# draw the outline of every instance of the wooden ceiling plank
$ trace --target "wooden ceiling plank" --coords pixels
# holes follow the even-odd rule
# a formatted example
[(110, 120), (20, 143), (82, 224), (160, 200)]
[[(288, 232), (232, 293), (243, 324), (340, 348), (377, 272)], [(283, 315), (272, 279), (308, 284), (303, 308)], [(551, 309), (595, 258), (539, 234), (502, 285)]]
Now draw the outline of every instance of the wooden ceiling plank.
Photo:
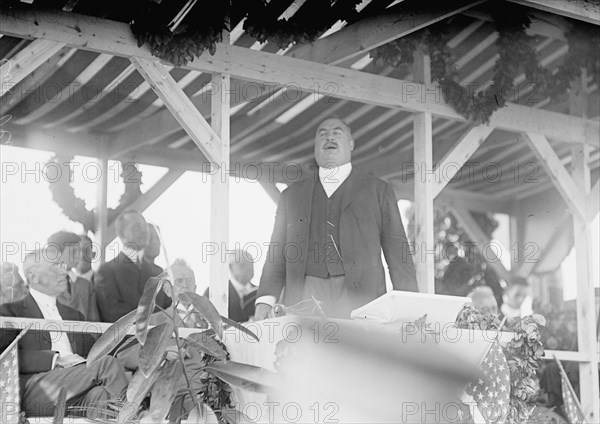
[(131, 61), (138, 71), (151, 86), (156, 93), (163, 101), (175, 118), (187, 132), (190, 137), (206, 157), (211, 161), (217, 163), (221, 163), (220, 150), (220, 145), (221, 141), (219, 137), (202, 115), (193, 104), (170, 74), (166, 67), (157, 61), (153, 61), (132, 56)]
[[(467, 121), (464, 117), (443, 101), (437, 102), (421, 96), (407, 96), (408, 87), (419, 95), (425, 91), (421, 84), (368, 74), (350, 69), (346, 69), (224, 44), (220, 43), (214, 56), (202, 56), (189, 63), (185, 68), (213, 73), (226, 71), (233, 76), (248, 80), (288, 85), (293, 82), (299, 89), (313, 92), (322, 89), (325, 84), (333, 82), (338, 85), (337, 97), (388, 107), (402, 108), (415, 112), (429, 112), (452, 120)], [(127, 24), (63, 12), (11, 11), (2, 11), (3, 24), (0, 32), (17, 37), (44, 38), (66, 43), (75, 47), (127, 57), (135, 57), (155, 60), (147, 48), (139, 48)], [(600, 147), (600, 129), (598, 123), (590, 120), (509, 103), (506, 107), (494, 112), (489, 125), (517, 132), (528, 132), (540, 134), (566, 142), (579, 143), (584, 142), (596, 147)]]
[(24, 48), (11, 58), (3, 63), (0, 67), (0, 73), (3, 77), (3, 82), (0, 86), (0, 96), (4, 96), (7, 91), (29, 75), (63, 48), (65, 44), (60, 42), (42, 39), (37, 39)]
[(580, 0), (570, 0), (566, 1), (562, 0), (508, 0), (514, 3), (533, 8), (553, 13), (559, 15), (597, 25), (600, 25), (600, 3), (592, 1)]
[(386, 10), (381, 14), (361, 20), (340, 30), (333, 34), (297, 48), (290, 51), (289, 56), (334, 65), (350, 58), (364, 54), (375, 48), (419, 30), (482, 3), (481, 1), (447, 0), (441, 3), (428, 3), (418, 0), (407, 0)]

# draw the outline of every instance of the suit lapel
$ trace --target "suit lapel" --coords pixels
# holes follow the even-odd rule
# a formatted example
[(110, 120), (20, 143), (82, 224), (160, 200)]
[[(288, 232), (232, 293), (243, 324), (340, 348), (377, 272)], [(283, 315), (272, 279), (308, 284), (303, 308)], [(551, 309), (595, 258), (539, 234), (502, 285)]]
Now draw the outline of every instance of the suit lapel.
[(347, 206), (357, 197), (357, 194), (362, 184), (363, 176), (353, 169), (347, 178), (339, 187), (342, 191), (341, 211), (344, 211)]
[(44, 319), (43, 315), (39, 307), (32, 296), (29, 293), (24, 299), (22, 305), (22, 310), (20, 316), (39, 319)]
[(319, 183), (318, 180), (318, 173), (315, 173), (315, 177), (304, 180), (304, 184), (300, 187), (300, 194), (299, 198), (301, 201), (300, 209), (303, 213), (303, 217), (307, 219), (307, 222), (310, 222), (311, 210), (313, 195), (315, 184)]

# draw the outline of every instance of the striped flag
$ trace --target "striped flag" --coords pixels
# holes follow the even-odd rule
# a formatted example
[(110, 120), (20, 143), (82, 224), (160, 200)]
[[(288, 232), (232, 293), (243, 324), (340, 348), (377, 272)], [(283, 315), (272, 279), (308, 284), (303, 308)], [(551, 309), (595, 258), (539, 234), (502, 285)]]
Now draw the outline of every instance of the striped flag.
[[(19, 379), (18, 354), (18, 336), (0, 356), (0, 390), (1, 416), (0, 421), (4, 424), (15, 424), (19, 422), (20, 406)], [(20, 334), (23, 334), (25, 330)]]
[(508, 364), (499, 342), (496, 339), (491, 346), (487, 354), (481, 363), (480, 368), (481, 374), (477, 381), (473, 381), (467, 385), (466, 393), (472, 397), (486, 423), (503, 424), (506, 420), (508, 415), (510, 398), (510, 372)]
[(559, 368), (561, 376), (561, 387), (563, 402), (563, 409), (569, 423), (572, 424), (581, 424), (586, 422), (583, 410), (574, 390), (562, 365), (555, 355), (555, 359)]

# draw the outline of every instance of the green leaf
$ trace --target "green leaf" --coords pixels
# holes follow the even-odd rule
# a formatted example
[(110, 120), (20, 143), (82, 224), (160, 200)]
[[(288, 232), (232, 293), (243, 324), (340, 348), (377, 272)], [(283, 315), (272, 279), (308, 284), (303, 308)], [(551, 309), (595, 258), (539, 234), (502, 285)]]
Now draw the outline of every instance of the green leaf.
[(127, 390), (127, 401), (135, 405), (139, 405), (149, 391), (161, 372), (163, 367), (154, 370), (149, 376), (145, 376), (140, 369), (137, 370), (130, 380)]
[(540, 325), (541, 326), (546, 326), (546, 320), (544, 316), (539, 314), (533, 314), (532, 317), (536, 324)]
[(226, 317), (221, 316), (222, 319), (224, 323), (233, 327), (249, 335), (255, 339), (258, 343), (260, 341), (259, 337), (253, 332), (241, 324)]
[(87, 365), (88, 367), (111, 352), (125, 337), (129, 328), (134, 325), (136, 315), (136, 311), (134, 310), (122, 317), (110, 326), (94, 344), (91, 349), (87, 357)]
[(153, 423), (162, 422), (165, 418), (170, 409), (171, 405), (177, 394), (177, 390), (180, 380), (183, 375), (183, 368), (181, 362), (179, 360), (170, 362), (163, 368), (162, 368), (158, 377), (160, 384), (155, 384), (151, 391), (151, 402), (147, 415), (140, 420), (141, 423)]
[(211, 330), (197, 333), (193, 333), (189, 335), (186, 339), (189, 344), (197, 348), (203, 352), (216, 358), (220, 360), (225, 360), (227, 356), (227, 353), (223, 347), (210, 335), (215, 333)]
[(205, 369), (232, 386), (254, 392), (265, 394), (272, 394), (279, 390), (279, 384), (276, 374), (262, 368), (232, 361), (225, 362), (215, 362), (207, 366)]
[(158, 326), (154, 327), (148, 331), (146, 341), (142, 347), (140, 352), (139, 363), (139, 368), (146, 377), (148, 377), (152, 371), (158, 367), (164, 356), (165, 350), (169, 343), (173, 332), (173, 323), (166, 323)]
[(184, 292), (179, 294), (179, 299), (182, 301), (191, 303), (196, 311), (208, 322), (218, 335), (221, 340), (222, 337), (222, 328), (223, 322), (221, 317), (217, 310), (207, 297), (205, 297), (192, 292)]
[(163, 284), (167, 275), (167, 271), (158, 276), (150, 278), (146, 283), (144, 291), (139, 301), (136, 313), (136, 337), (142, 345), (144, 344), (148, 333), (150, 319), (155, 308), (155, 303), (157, 295), (160, 293)]

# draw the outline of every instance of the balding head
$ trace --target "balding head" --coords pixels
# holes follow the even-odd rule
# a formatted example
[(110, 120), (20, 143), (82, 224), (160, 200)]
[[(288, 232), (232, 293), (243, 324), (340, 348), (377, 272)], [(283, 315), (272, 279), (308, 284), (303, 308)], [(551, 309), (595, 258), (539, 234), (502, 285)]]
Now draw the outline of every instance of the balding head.
[(254, 259), (252, 255), (248, 250), (242, 249), (237, 249), (227, 253), (229, 254), (227, 255), (231, 277), (243, 285), (248, 284), (254, 276)]
[(127, 210), (118, 217), (116, 223), (116, 231), (123, 244), (137, 251), (141, 250), (148, 244), (149, 238), (149, 233), (147, 223), (143, 216), (134, 210)]

